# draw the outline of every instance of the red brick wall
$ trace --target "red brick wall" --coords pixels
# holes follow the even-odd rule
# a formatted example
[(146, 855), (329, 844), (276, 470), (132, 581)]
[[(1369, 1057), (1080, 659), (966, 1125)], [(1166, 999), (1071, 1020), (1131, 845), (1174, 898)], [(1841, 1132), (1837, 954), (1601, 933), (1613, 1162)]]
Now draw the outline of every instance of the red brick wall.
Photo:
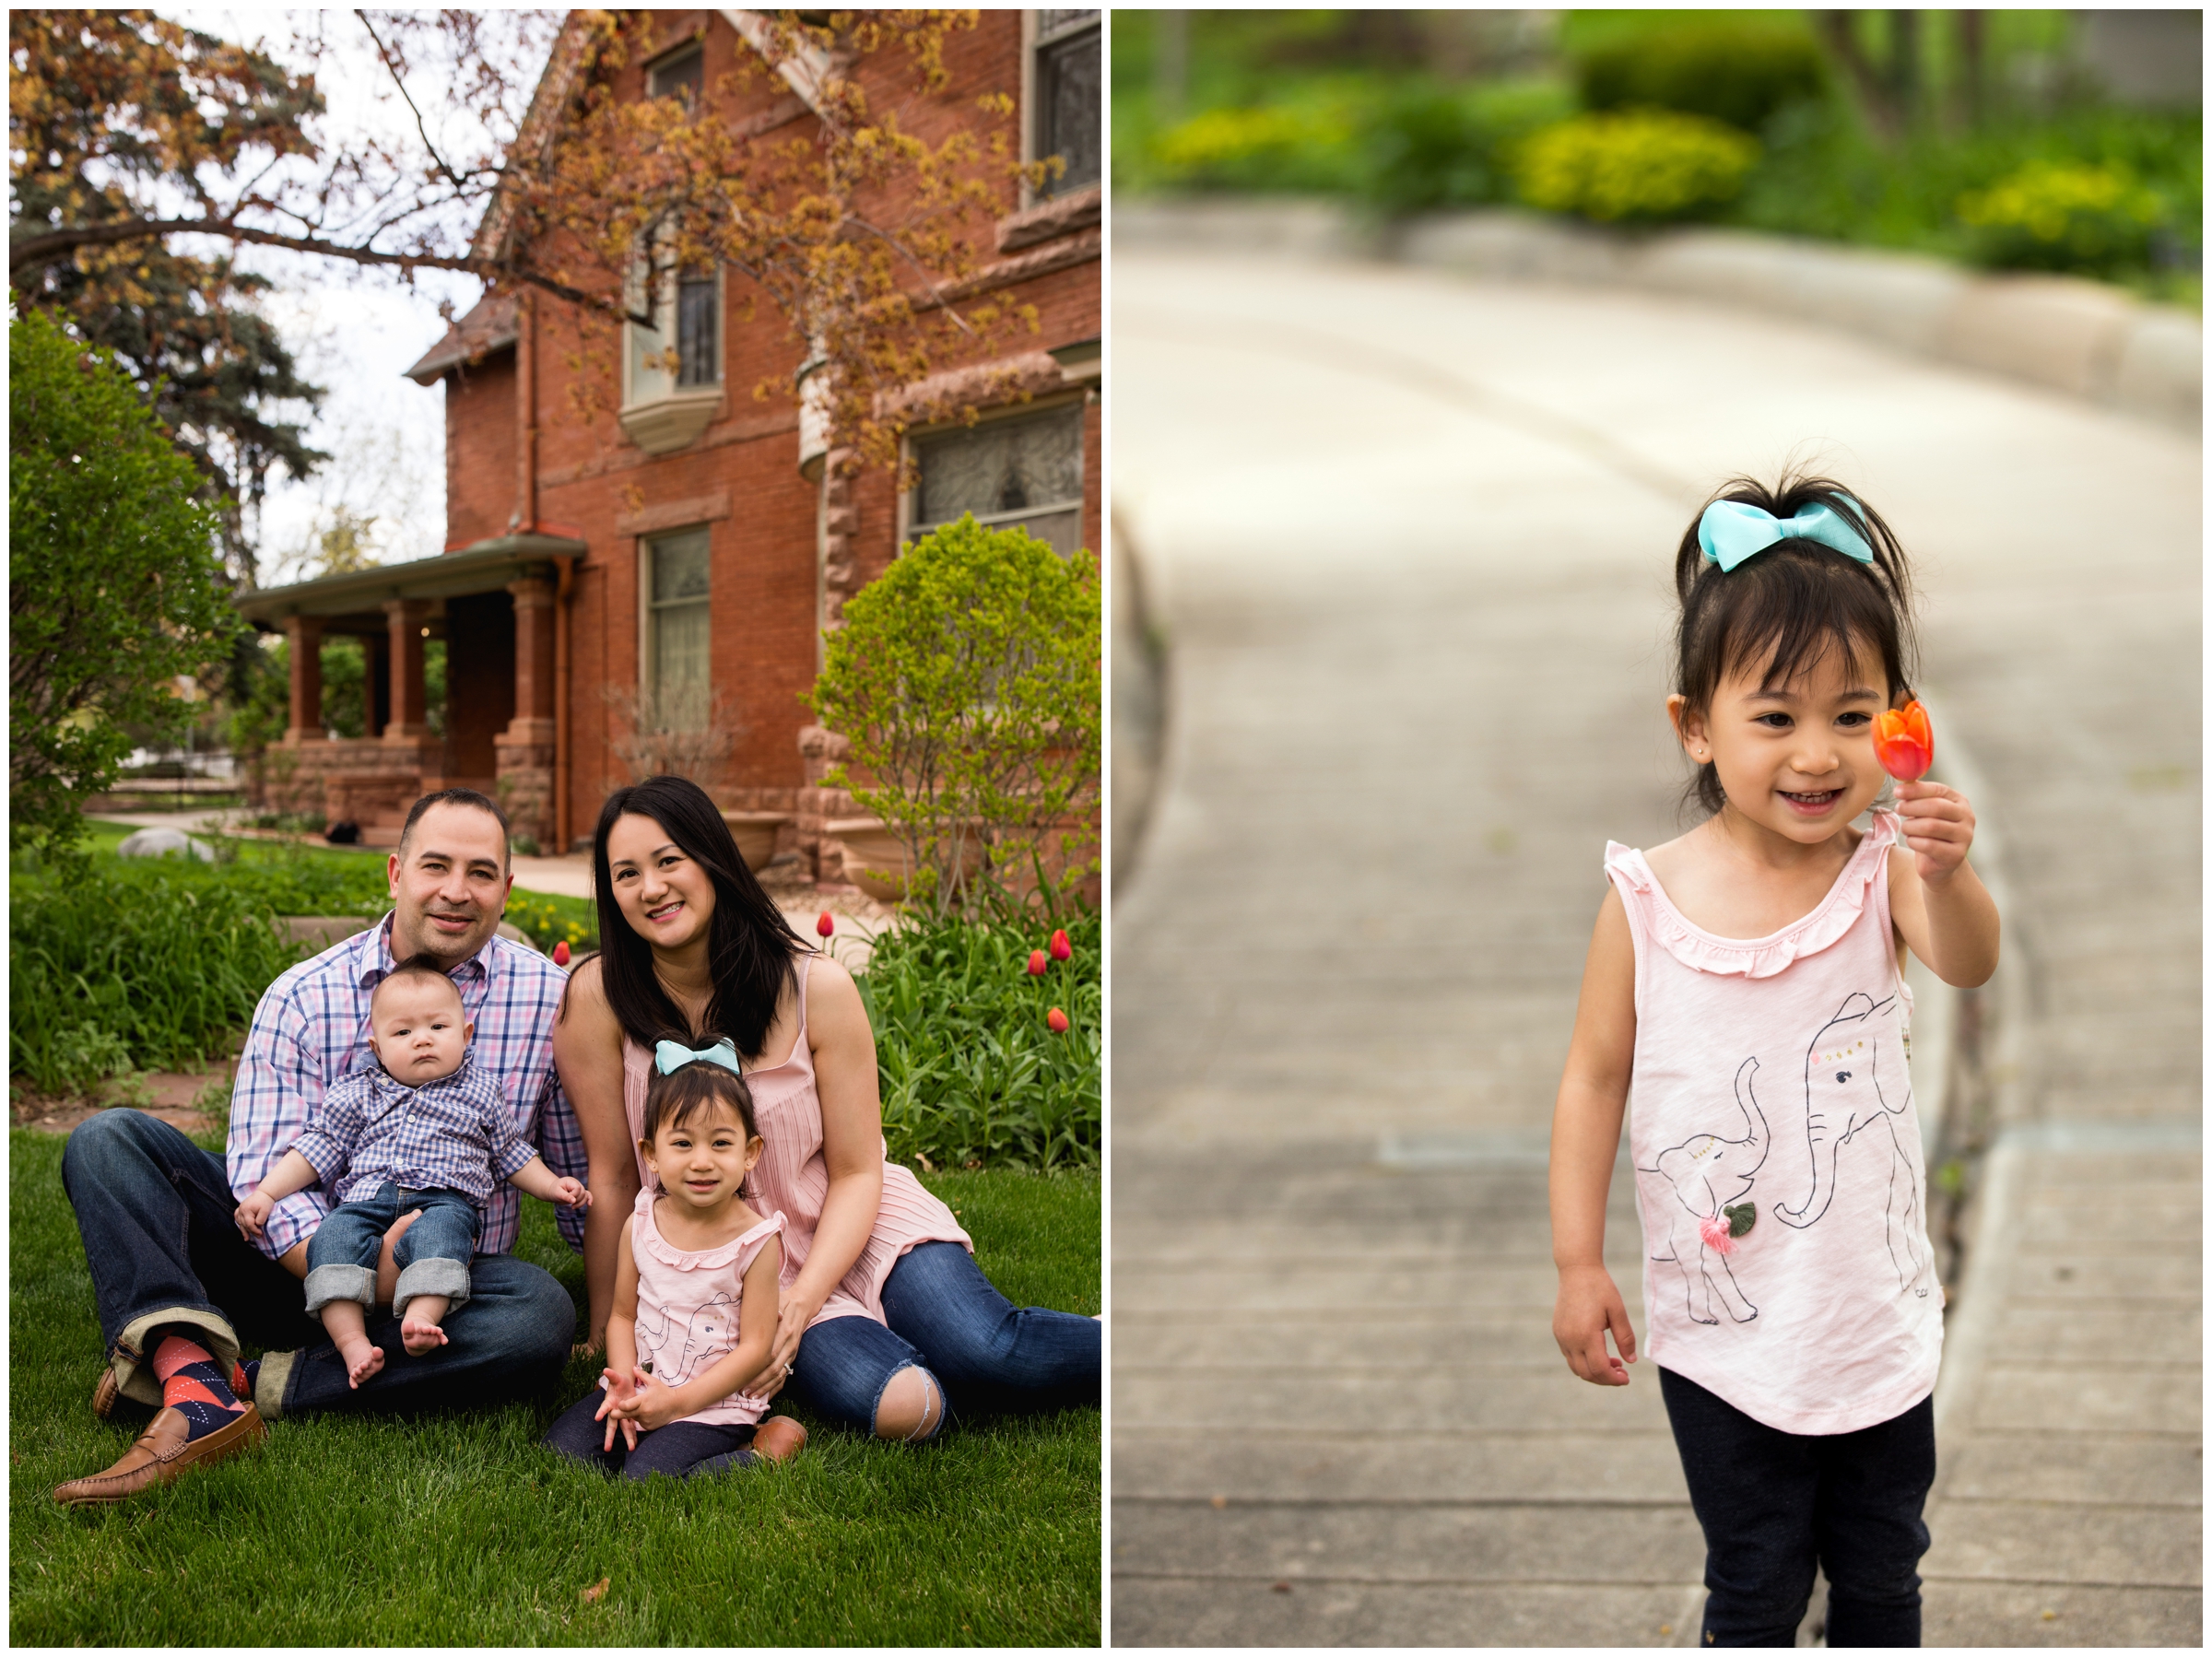
[[(590, 549), (578, 567), (571, 613), (571, 807), (574, 833), (589, 833), (606, 788), (629, 780), (607, 744), (620, 724), (605, 702), (605, 687), (635, 688), (639, 674), (638, 537), (618, 520), (688, 501), (727, 498), (728, 514), (712, 522), (712, 684), (729, 697), (744, 730), (726, 775), (725, 804), (783, 808), (805, 779), (795, 737), (813, 717), (798, 699), (812, 683), (816, 665), (817, 490), (797, 475), (796, 410), (785, 389), (801, 354), (782, 317), (759, 295), (753, 323), (741, 323), (746, 283), (733, 272), (724, 283), (724, 404), (702, 437), (684, 451), (655, 459), (629, 443), (614, 417), (620, 388), (619, 328), (542, 296), (536, 300), (537, 521), (556, 533), (578, 535)], [(515, 502), (515, 357), (512, 350), (448, 381), (449, 546), (505, 534)], [(986, 90), (1020, 91), (1020, 15), (984, 11), (977, 29), (954, 36), (946, 53), (954, 96), (917, 99), (906, 76), (874, 70), (866, 84), (873, 107), (899, 104), (910, 131), (939, 138), (956, 123), (976, 121), (975, 99)], [(1009, 296), (1037, 308), (1037, 330), (991, 343), (978, 359), (1053, 347), (1101, 333), (1097, 259), (1023, 282)], [(878, 469), (856, 483), (858, 580), (877, 576), (896, 554), (899, 509), (893, 477)], [(704, 19), (707, 84), (712, 93), (746, 48), (712, 12), (653, 13), (655, 47), (681, 40)], [(1087, 410), (1085, 537), (1100, 546), (1099, 407)], [(772, 105), (782, 83), (755, 76), (753, 91), (728, 99), (733, 119)], [(585, 418), (571, 394), (581, 374), (603, 411)], [(617, 95), (637, 96), (643, 71), (629, 69)], [(808, 132), (811, 115), (778, 129), (778, 137)], [(1007, 212), (1019, 205), (1012, 180), (1000, 191)], [(978, 224), (988, 261), (994, 227)], [(762, 381), (777, 388), (765, 402), (752, 394)], [(1017, 141), (1017, 115), (1004, 124), (1009, 142)]]

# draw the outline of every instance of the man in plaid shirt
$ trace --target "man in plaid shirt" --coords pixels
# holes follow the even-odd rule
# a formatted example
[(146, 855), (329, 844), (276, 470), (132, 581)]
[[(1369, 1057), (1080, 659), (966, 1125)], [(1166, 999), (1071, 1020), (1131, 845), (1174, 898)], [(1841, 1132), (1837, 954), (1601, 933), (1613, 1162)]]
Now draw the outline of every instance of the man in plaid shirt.
[[(232, 1220), (236, 1206), (298, 1137), (326, 1086), (377, 1061), (368, 1044), (370, 995), (399, 959), (428, 953), (446, 964), (475, 1028), (474, 1062), (498, 1082), (519, 1131), (557, 1175), (588, 1175), (581, 1132), (554, 1070), (551, 1040), (567, 975), (534, 951), (495, 935), (512, 884), (505, 814), (482, 793), (456, 788), (417, 801), (387, 868), (394, 911), (385, 922), (285, 972), (260, 1000), (233, 1087), (226, 1166), (168, 1124), (132, 1110), (102, 1111), (71, 1134), (62, 1177), (81, 1229), (109, 1353), (93, 1406), (104, 1417), (120, 1397), (159, 1409), (150, 1428), (112, 1470), (57, 1488), (63, 1502), (112, 1502), (257, 1442), (265, 1419), (344, 1408), (405, 1410), (530, 1394), (557, 1383), (575, 1334), (574, 1304), (557, 1279), (511, 1254), (519, 1222), (519, 1193), (502, 1183), (487, 1202), (468, 1301), (448, 1314), (449, 1345), (410, 1356), (389, 1312), (392, 1243), (412, 1215), (388, 1233), (370, 1337), (385, 1354), (384, 1367), (355, 1391), (340, 1354), (305, 1308), (306, 1243), (333, 1205), (320, 1185), (277, 1202), (257, 1242), (244, 1240)], [(562, 1208), (557, 1220), (571, 1248), (582, 1249), (582, 1214)], [(241, 1339), (269, 1349), (251, 1369), (238, 1364)]]

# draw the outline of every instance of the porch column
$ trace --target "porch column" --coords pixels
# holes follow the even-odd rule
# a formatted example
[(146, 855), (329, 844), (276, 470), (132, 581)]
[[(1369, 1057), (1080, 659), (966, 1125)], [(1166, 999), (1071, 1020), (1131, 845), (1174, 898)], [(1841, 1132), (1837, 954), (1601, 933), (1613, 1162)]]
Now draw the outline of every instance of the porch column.
[(554, 738), (554, 582), (546, 577), (531, 576), (509, 583), (507, 589), (513, 600), (515, 635), (515, 684), (514, 714), (506, 734), (512, 740), (549, 744)]
[(382, 605), (388, 618), (390, 667), (390, 716), (382, 735), (384, 742), (415, 744), (427, 737), (423, 631), (429, 609), (428, 600), (396, 598)]
[(320, 652), (324, 624), (321, 617), (295, 616), (285, 622), (289, 649), (289, 718), (284, 739), (289, 745), (326, 740), (321, 711), (322, 676)]

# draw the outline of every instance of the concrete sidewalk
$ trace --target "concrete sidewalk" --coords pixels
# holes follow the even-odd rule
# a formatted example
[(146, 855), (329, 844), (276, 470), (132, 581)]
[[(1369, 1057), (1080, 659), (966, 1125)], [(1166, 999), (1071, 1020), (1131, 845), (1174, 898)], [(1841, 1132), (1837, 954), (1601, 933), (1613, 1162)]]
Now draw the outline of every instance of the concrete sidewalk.
[[(2200, 1622), (2195, 1119), (2198, 1102), (2198, 447), (2170, 430), (1805, 327), (1650, 295), (1463, 282), (1413, 270), (1116, 252), (1116, 498), (1173, 654), (1162, 792), (1115, 918), (1112, 1638), (1119, 1643), (1691, 1644), (1703, 1553), (1650, 1370), (1618, 1392), (1574, 1382), (1552, 1346), (1544, 1145), (1608, 837), (1644, 845), (1672, 835), (1680, 774), (1664, 724), (1671, 549), (1712, 484), (1811, 451), (1900, 525), (1927, 585), (1925, 676), (2003, 840), (2010, 905), (2006, 966), (1961, 1029), (1961, 1134), (1999, 1147), (1973, 1173), (1941, 1411), (1944, 1458), (1928, 1560), (1928, 1643), (2197, 1643)], [(1633, 1299), (1641, 1253), (1627, 1179), (1617, 1178), (1608, 1254)]]

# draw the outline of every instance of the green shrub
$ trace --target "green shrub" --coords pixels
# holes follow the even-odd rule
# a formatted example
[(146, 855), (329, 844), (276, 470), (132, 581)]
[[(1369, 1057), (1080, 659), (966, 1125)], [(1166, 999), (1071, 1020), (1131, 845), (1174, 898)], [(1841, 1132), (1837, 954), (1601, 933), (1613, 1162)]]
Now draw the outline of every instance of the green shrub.
[[(1088, 913), (1068, 920), (1072, 957), (1034, 977), (1025, 970), (1032, 952), (1048, 947), (1049, 931), (1033, 925), (946, 921), (912, 923), (877, 937), (866, 970), (856, 976), (876, 1037), (887, 1154), (895, 1161), (956, 1168), (973, 1164), (1045, 1169), (1097, 1165), (1100, 1157), (1102, 1014), (1100, 917)], [(1055, 1035), (1046, 1022), (1055, 1005), (1069, 1017), (1070, 1029)]]
[(1826, 66), (1818, 44), (1806, 34), (1771, 27), (1733, 23), (1630, 33), (1583, 49), (1575, 64), (1578, 89), (1585, 109), (1599, 112), (1647, 106), (1701, 116), (1749, 132), (1758, 132), (1777, 111), (1790, 103), (1820, 99), (1827, 90)]
[(1564, 88), (1550, 82), (1525, 82), (1449, 89), (1424, 83), (1398, 87), (1367, 105), (1359, 114), (1358, 148), (1364, 201), (1387, 214), (1398, 215), (1510, 199), (1513, 186), (1507, 159), (1515, 144), (1539, 126), (1574, 112)]
[(1519, 146), (1515, 170), (1523, 200), (1538, 207), (1605, 222), (1682, 219), (1717, 207), (1735, 198), (1759, 154), (1759, 143), (1729, 126), (1702, 117), (1653, 111), (1613, 115), (1586, 115), (1543, 129)]
[(879, 817), (905, 848), (907, 899), (937, 913), (992, 906), (1035, 875), (1065, 893), (1097, 868), (1098, 858), (1081, 856), (1082, 824), (1097, 803), (1101, 744), (1100, 597), (1097, 557), (1083, 549), (1065, 558), (1022, 529), (984, 529), (970, 514), (904, 548), (887, 571), (846, 603), (844, 627), (827, 636), (824, 668), (806, 699), (827, 728), (849, 739), (854, 774), (841, 764), (825, 779)]
[(223, 1053), (271, 981), (303, 954), (276, 926), (266, 897), (233, 881), (194, 876), (173, 859), (131, 868), (100, 858), (61, 879), (29, 879), (18, 862), (10, 891), (10, 1071), (47, 1092), (69, 1092), (128, 1069), (176, 1068)]
[(2032, 161), (1984, 190), (1967, 192), (1957, 202), (1958, 217), (1979, 233), (1974, 249), (1982, 261), (1993, 266), (2100, 273), (2148, 264), (2152, 236), (2165, 225), (2169, 211), (2158, 194), (2141, 184), (2125, 166)]

